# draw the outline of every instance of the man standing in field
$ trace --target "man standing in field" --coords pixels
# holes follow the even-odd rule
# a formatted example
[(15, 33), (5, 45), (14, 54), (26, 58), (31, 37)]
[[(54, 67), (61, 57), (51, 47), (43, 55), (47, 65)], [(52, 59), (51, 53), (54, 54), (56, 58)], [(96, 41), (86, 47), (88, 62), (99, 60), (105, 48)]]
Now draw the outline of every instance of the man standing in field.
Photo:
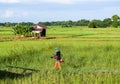
[(54, 70), (58, 67), (61, 71), (62, 68), (61, 67), (61, 62), (63, 62), (63, 60), (61, 58), (61, 53), (59, 48), (55, 48), (56, 52), (56, 55), (51, 57), (52, 58), (56, 59), (56, 60), (55, 64), (53, 68)]

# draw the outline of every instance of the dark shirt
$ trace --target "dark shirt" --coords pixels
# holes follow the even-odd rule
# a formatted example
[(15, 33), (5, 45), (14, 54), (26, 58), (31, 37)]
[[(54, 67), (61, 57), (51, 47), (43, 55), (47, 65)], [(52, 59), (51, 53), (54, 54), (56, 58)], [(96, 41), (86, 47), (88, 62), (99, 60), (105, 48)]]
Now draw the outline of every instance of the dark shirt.
[(58, 62), (61, 58), (61, 54), (60, 51), (57, 51), (56, 54), (57, 58), (56, 59)]

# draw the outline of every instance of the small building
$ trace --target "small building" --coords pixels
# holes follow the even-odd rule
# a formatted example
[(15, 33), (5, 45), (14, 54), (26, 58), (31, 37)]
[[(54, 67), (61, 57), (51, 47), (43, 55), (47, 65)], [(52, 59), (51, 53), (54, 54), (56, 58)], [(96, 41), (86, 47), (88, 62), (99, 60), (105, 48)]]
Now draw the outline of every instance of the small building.
[(32, 27), (32, 32), (36, 34), (38, 34), (38, 36), (45, 37), (46, 35), (46, 30), (47, 26), (41, 25), (35, 25), (33, 26)]

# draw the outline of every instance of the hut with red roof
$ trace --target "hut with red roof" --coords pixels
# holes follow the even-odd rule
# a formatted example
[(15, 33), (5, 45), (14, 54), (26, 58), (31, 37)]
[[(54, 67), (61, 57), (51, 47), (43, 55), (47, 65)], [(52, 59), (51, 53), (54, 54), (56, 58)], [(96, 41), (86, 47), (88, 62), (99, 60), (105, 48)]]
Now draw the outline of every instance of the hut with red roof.
[(32, 26), (32, 32), (39, 35), (39, 36), (44, 37), (46, 36), (46, 32), (47, 26), (41, 25), (40, 24), (38, 25), (39, 24)]

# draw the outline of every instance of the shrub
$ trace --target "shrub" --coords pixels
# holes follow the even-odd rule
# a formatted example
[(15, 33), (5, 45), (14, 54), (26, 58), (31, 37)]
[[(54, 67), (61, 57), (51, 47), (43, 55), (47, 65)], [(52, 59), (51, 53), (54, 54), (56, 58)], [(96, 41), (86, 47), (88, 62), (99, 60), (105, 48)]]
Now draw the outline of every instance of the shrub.
[(13, 26), (14, 33), (20, 35), (29, 36), (32, 30), (32, 27), (30, 26), (24, 26), (20, 24), (17, 24), (14, 28)]
[(88, 25), (89, 28), (96, 28), (96, 26), (94, 22), (90, 22)]

